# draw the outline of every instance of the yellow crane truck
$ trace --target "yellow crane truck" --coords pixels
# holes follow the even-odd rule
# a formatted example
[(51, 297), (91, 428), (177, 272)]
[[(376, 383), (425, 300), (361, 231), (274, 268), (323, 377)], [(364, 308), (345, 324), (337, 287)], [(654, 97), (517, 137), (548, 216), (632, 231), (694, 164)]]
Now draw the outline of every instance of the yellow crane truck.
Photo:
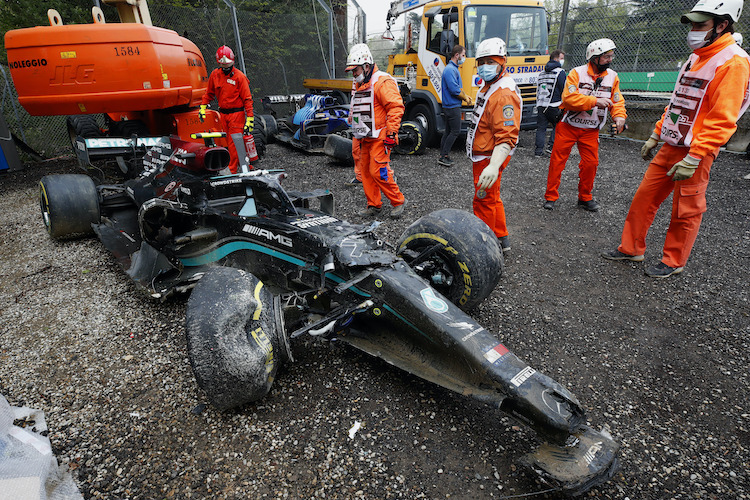
[[(549, 59), (547, 15), (541, 0), (403, 0), (392, 2), (387, 17), (388, 33), (393, 22), (399, 15), (424, 6), (417, 43), (411, 40), (411, 27), (407, 27), (404, 52), (389, 56), (387, 72), (395, 77), (401, 88), (406, 108), (404, 119), (420, 124), (423, 130), (425, 143), (434, 144), (445, 129), (441, 110), (441, 76), (455, 44), (460, 44), (466, 48), (466, 62), (459, 68), (465, 92), (474, 99), (481, 81), (476, 74), (475, 51), (480, 42), (486, 38), (499, 37), (506, 41), (508, 49), (508, 71), (520, 88), (523, 100), (522, 128), (527, 129), (536, 127), (536, 79)], [(305, 79), (303, 85), (313, 91), (333, 91), (347, 99), (351, 88), (351, 79)], [(468, 124), (466, 114), (471, 108), (465, 107), (462, 114), (462, 127), (464, 132)]]

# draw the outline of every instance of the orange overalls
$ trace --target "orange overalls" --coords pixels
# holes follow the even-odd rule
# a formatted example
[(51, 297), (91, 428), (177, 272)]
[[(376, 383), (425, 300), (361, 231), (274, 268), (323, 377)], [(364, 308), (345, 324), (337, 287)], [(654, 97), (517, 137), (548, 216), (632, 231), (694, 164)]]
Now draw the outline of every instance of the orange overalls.
[(362, 182), (368, 206), (382, 208), (382, 192), (393, 206), (403, 205), (405, 199), (394, 179), (390, 164), (390, 151), (386, 151), (383, 141), (390, 134), (397, 136), (404, 110), (404, 104), (396, 82), (388, 73), (381, 72), (374, 64), (370, 81), (356, 86), (352, 93), (351, 109), (352, 127), (354, 134), (352, 145), (355, 164), (355, 174)]
[(215, 97), (219, 106), (220, 120), (220, 125), (227, 135), (227, 141), (230, 158), (229, 169), (232, 173), (236, 173), (239, 164), (237, 151), (231, 138), (231, 134), (238, 133), (242, 134), (245, 123), (245, 116), (253, 117), (253, 102), (247, 77), (237, 68), (233, 68), (229, 75), (224, 74), (220, 67), (211, 72), (205, 93), (202, 99), (202, 104), (209, 104)]
[[(646, 248), (646, 235), (662, 202), (672, 193), (672, 213), (664, 244), (662, 262), (671, 267), (685, 267), (699, 230), (703, 214), (707, 208), (705, 195), (709, 179), (711, 166), (721, 147), (730, 139), (736, 129), (736, 123), (747, 107), (750, 75), (750, 58), (736, 44), (731, 34), (725, 33), (709, 46), (695, 50), (681, 70), (670, 103), (653, 131), (666, 142), (651, 162), (633, 198), (624, 226), (619, 251), (631, 255), (643, 255)], [(675, 182), (667, 173), (675, 164), (689, 154), (702, 160), (691, 178)], [(678, 103), (692, 101), (693, 106), (681, 108)]]
[(606, 121), (607, 110), (595, 107), (597, 97), (610, 98), (614, 104), (610, 111), (613, 117), (626, 118), (625, 104), (619, 89), (619, 78), (616, 72), (609, 69), (602, 73), (597, 73), (590, 63), (571, 70), (567, 77), (565, 88), (562, 95), (562, 107), (567, 111), (556, 128), (555, 139), (550, 159), (545, 200), (556, 201), (559, 197), (559, 188), (562, 174), (573, 146), (577, 144), (580, 156), (579, 169), (578, 200), (589, 201), (593, 199), (592, 192), (599, 161), (598, 156), (599, 131)]
[(474, 189), (473, 208), (474, 214), (488, 225), (498, 238), (508, 235), (504, 206), (500, 196), (500, 190), (502, 173), (509, 163), (512, 156), (512, 152), (501, 166), (497, 181), (483, 193), (479, 192), (476, 186), (480, 175), (489, 162), (494, 148), (503, 143), (508, 143), (513, 151), (517, 143), (521, 119), (521, 99), (515, 83), (504, 71), (501, 77), (489, 86), (485, 84), (477, 95), (475, 106), (472, 112), (472, 124), (467, 137), (467, 154), (472, 160)]

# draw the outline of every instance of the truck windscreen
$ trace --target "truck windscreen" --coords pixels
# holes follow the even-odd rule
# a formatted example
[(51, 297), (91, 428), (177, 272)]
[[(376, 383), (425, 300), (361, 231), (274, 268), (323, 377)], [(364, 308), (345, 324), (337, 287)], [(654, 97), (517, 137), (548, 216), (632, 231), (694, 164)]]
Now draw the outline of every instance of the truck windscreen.
[(532, 7), (506, 6), (471, 6), (464, 9), (465, 32), (467, 57), (473, 57), (477, 47), (482, 40), (494, 37), (500, 37), (506, 42), (509, 56), (542, 55), (548, 53), (547, 24), (544, 8)]

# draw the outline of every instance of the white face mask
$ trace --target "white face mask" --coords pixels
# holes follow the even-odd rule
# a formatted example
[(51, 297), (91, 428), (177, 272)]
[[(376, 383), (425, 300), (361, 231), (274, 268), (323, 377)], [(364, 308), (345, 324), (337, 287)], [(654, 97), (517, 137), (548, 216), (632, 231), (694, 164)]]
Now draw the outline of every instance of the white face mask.
[(354, 77), (354, 81), (357, 83), (361, 83), (363, 82), (365, 77), (363, 72), (360, 74)]
[(695, 50), (703, 47), (706, 43), (706, 36), (708, 33), (708, 31), (694, 31), (690, 30), (687, 35), (687, 43), (692, 50)]
[(559, 62), (562, 68), (562, 66), (564, 66), (565, 59), (564, 61), (564, 59), (560, 59)]
[(460, 57), (457, 62), (457, 65), (461, 65), (465, 62), (466, 58), (464, 57)]

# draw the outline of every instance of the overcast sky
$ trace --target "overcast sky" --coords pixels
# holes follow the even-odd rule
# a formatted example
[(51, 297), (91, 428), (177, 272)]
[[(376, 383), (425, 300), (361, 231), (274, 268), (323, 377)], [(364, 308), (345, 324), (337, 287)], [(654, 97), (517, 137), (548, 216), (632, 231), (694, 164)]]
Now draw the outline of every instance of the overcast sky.
[[(368, 36), (380, 35), (386, 30), (386, 15), (389, 9), (391, 2), (390, 0), (356, 0), (359, 5), (364, 11), (366, 16)], [(396, 20), (393, 26), (401, 32), (403, 31), (403, 26), (405, 15), (401, 15)], [(356, 15), (356, 9), (353, 3), (349, 1), (350, 11), (350, 17)], [(414, 12), (421, 12), (420, 8)]]

